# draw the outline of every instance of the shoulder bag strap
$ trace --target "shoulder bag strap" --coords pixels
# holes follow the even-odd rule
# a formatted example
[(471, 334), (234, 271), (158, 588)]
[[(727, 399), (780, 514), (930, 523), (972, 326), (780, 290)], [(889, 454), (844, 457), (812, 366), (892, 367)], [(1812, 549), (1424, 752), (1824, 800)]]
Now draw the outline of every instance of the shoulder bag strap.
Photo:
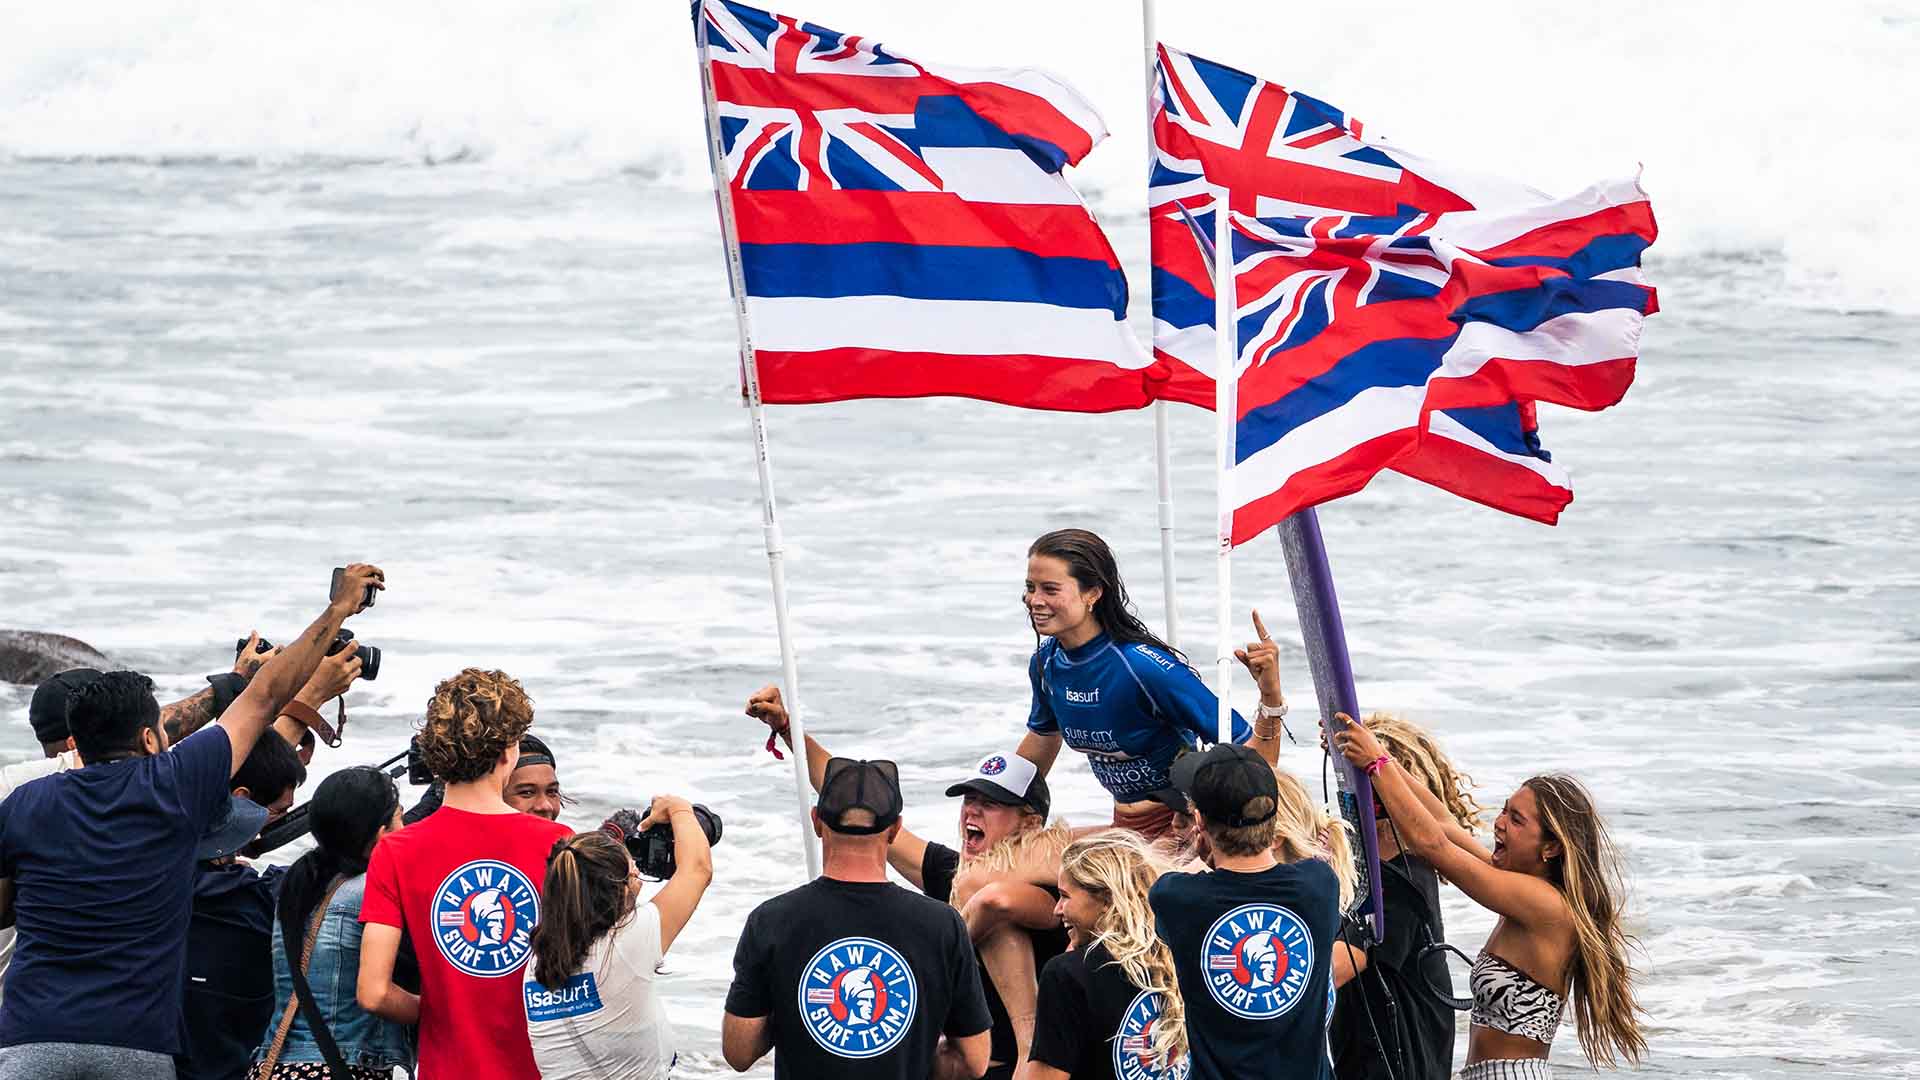
[(283, 1012), (274, 1037), (257, 1073), (261, 1077), (269, 1076), (277, 1064), (290, 1030), (296, 1012), (307, 995), (304, 975), (317, 941), (318, 932), (332, 897), (345, 879), (336, 877), (317, 906), (309, 922), (300, 959), (297, 964), (290, 964), (290, 972), (294, 977), (296, 987)]

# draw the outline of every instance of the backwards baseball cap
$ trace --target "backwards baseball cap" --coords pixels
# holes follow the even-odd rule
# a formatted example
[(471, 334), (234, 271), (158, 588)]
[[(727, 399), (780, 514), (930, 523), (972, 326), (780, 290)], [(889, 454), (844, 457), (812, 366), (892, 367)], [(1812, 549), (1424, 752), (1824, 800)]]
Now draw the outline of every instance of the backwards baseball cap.
[(196, 861), (224, 858), (236, 854), (256, 837), (265, 825), (269, 814), (267, 808), (243, 797), (231, 795), (227, 805), (203, 833), (195, 850)]
[(992, 754), (982, 759), (969, 778), (947, 788), (945, 794), (950, 797), (974, 794), (998, 804), (1023, 807), (1044, 818), (1050, 813), (1050, 793), (1045, 781), (1033, 763), (1016, 754)]
[[(903, 806), (896, 763), (885, 760), (862, 760), (834, 757), (826, 765), (816, 806), (817, 811), (828, 828), (842, 834), (869, 835), (881, 832), (898, 820)], [(843, 824), (845, 816), (853, 810), (866, 810), (874, 816), (873, 824)]]
[[(1272, 818), (1277, 810), (1278, 788), (1271, 766), (1255, 751), (1240, 745), (1215, 745), (1202, 752), (1188, 752), (1175, 760), (1169, 772), (1173, 785), (1188, 797), (1202, 816), (1208, 821), (1237, 828), (1260, 824)], [(1261, 797), (1267, 800), (1263, 812), (1251, 805)]]
[(55, 674), (39, 685), (32, 696), (29, 711), (29, 721), (39, 742), (48, 743), (63, 741), (71, 736), (68, 715), (71, 700), (80, 690), (98, 680), (103, 673), (93, 668), (76, 668)]
[(553, 766), (557, 770), (557, 764), (549, 747), (543, 740), (531, 734), (526, 734), (519, 742), (520, 754), (516, 768), (543, 765)]

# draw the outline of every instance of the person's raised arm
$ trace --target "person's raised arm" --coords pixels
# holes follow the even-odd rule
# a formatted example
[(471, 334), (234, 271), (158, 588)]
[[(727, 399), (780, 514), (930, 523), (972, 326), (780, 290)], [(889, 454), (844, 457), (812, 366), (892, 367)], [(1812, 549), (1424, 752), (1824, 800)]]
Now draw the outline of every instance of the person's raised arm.
[(385, 589), (384, 574), (378, 567), (357, 562), (347, 567), (338, 592), (332, 597), (323, 613), (294, 641), (261, 667), (245, 690), (223, 714), (217, 723), (228, 733), (233, 757), (230, 772), (236, 772), (257, 741), (283, 708), (310, 679), (345, 619), (361, 609), (366, 588)]
[(1403, 847), (1418, 855), (1481, 906), (1535, 929), (1566, 920), (1566, 903), (1552, 884), (1542, 878), (1498, 869), (1455, 844), (1436, 814), (1431, 813), (1415, 793), (1421, 786), (1387, 755), (1373, 733), (1344, 714), (1336, 714), (1335, 746), (1353, 765), (1372, 771), (1374, 792), (1386, 807)]
[[(762, 722), (793, 750), (789, 718), (779, 687), (770, 685), (762, 688), (750, 697), (745, 710), (746, 714)], [(918, 888), (922, 886), (922, 869), (927, 841), (903, 827), (888, 848), (889, 863)], [(822, 785), (826, 766), (832, 755), (813, 736), (807, 735), (804, 740), (810, 787), (817, 793)]]
[[(1279, 648), (1272, 638), (1255, 608), (1250, 615), (1258, 638), (1233, 654), (1247, 668), (1259, 690), (1261, 704), (1265, 712), (1281, 711), (1285, 706), (1279, 670)], [(1284, 719), (1256, 714), (1252, 727), (1252, 733), (1246, 744), (1271, 765), (1278, 764)]]
[(394, 1023), (405, 1025), (418, 1024), (420, 998), (393, 983), (394, 967), (402, 939), (401, 928), (378, 923), (366, 923), (362, 933), (356, 989), (356, 1001), (366, 1011)]
[(361, 675), (363, 664), (357, 648), (344, 648), (338, 652), (322, 658), (313, 674), (289, 702), (282, 706), (272, 728), (296, 748), (316, 730), (310, 723), (319, 717), (321, 707), (346, 693), (354, 681)]
[(674, 842), (675, 871), (666, 884), (650, 901), (658, 911), (660, 920), (660, 948), (663, 955), (690, 920), (714, 874), (710, 845), (689, 801), (678, 796), (662, 795), (655, 797), (638, 827), (642, 832), (663, 821), (670, 824)]

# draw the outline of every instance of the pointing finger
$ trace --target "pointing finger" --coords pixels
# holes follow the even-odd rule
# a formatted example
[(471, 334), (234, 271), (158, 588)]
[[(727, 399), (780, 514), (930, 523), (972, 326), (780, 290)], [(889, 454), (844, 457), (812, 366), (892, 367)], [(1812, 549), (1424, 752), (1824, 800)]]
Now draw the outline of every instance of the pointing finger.
[(1252, 609), (1252, 621), (1258, 635), (1262, 641), (1272, 641), (1271, 637), (1261, 618), (1257, 609)]

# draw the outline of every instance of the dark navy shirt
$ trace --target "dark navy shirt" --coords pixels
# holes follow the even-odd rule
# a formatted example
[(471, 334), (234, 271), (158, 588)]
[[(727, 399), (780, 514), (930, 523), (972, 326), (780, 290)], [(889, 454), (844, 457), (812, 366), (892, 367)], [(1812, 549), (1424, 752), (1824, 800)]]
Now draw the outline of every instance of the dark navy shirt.
[[(1117, 644), (1104, 632), (1083, 646), (1068, 649), (1049, 637), (1032, 656), (1029, 671), (1033, 694), (1028, 729), (1041, 735), (1061, 734), (1066, 745), (1087, 755), (1095, 777), (1117, 802), (1137, 802), (1153, 791), (1170, 787), (1169, 768), (1178, 751), (1201, 740), (1211, 743), (1217, 734), (1217, 697), (1185, 663), (1148, 644)], [(1245, 742), (1252, 733), (1237, 711), (1232, 720), (1234, 742)]]
[(0, 803), (0, 875), (13, 879), (18, 937), (0, 1016), (0, 1047), (39, 1041), (119, 1046), (169, 1055), (181, 1051), (181, 995), (195, 880), (194, 848), (208, 823), (228, 801), (233, 752), (226, 731), (215, 724), (186, 738), (170, 752), (86, 766), (27, 783)]
[(1339, 923), (1338, 886), (1333, 870), (1321, 860), (1308, 859), (1252, 873), (1217, 870), (1198, 874), (1168, 873), (1159, 878), (1148, 893), (1158, 935), (1171, 949), (1185, 1010), (1193, 1080), (1332, 1080), (1327, 1030), (1333, 1003), (1331, 950)]

